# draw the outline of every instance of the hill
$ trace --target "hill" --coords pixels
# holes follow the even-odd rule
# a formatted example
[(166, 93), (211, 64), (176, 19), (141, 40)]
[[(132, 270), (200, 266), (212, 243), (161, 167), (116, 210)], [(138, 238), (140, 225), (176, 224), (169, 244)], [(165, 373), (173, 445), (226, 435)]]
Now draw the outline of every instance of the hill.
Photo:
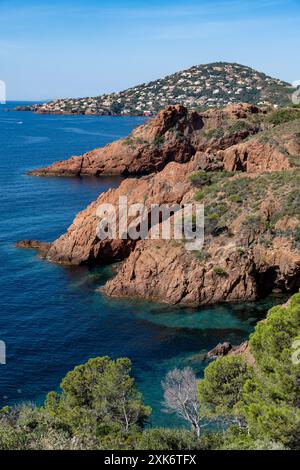
[(258, 105), (262, 104), (284, 106), (291, 102), (290, 97), (293, 90), (291, 85), (281, 80), (270, 77), (249, 67), (234, 63), (215, 62), (211, 64), (194, 66), (187, 70), (181, 71), (149, 83), (145, 83), (135, 87), (116, 93), (94, 97), (75, 99), (60, 99), (29, 109), (41, 113), (68, 114), (126, 115), (150, 115), (154, 114), (170, 105), (181, 104), (189, 108), (203, 109), (214, 107), (223, 107), (227, 105), (244, 102)]

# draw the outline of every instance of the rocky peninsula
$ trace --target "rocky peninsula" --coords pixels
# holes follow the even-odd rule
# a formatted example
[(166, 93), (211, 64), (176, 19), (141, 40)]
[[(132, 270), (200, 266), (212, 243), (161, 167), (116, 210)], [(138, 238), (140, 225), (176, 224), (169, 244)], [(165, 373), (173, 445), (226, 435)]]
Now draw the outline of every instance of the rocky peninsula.
[[(78, 215), (66, 233), (49, 245), (41, 244), (42, 255), (50, 261), (71, 265), (87, 264), (92, 265), (121, 261), (114, 277), (103, 286), (99, 286), (106, 295), (116, 297), (137, 297), (164, 302), (175, 305), (195, 306), (220, 302), (251, 301), (264, 297), (275, 289), (285, 292), (296, 292), (300, 286), (300, 202), (299, 195), (300, 173), (300, 110), (292, 108), (270, 110), (249, 104), (238, 104), (203, 112), (192, 111), (180, 105), (168, 107), (147, 123), (134, 130), (129, 137), (79, 156), (30, 172), (36, 176), (76, 176), (118, 174), (128, 176), (117, 189), (110, 189)], [(181, 240), (99, 240), (95, 230), (99, 221), (96, 216), (97, 207), (103, 203), (116, 204), (121, 195), (127, 195), (129, 204), (143, 202), (150, 212), (152, 204), (182, 204), (199, 200), (205, 205), (205, 244), (202, 251), (187, 252)], [(18, 246), (39, 248), (39, 243), (27, 241)]]

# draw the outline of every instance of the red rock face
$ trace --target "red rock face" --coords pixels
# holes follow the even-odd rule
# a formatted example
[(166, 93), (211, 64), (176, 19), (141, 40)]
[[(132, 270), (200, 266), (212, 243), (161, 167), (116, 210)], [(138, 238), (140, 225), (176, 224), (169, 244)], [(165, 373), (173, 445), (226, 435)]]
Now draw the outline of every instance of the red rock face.
[(154, 119), (134, 130), (128, 138), (120, 140), (104, 147), (93, 150), (81, 156), (71, 158), (67, 160), (55, 163), (48, 167), (31, 171), (29, 175), (42, 176), (59, 176), (120, 175), (136, 175), (147, 174), (160, 171), (171, 161), (182, 163), (188, 162), (198, 150), (210, 152), (217, 149), (224, 149), (239, 142), (249, 136), (259, 131), (260, 127), (255, 123), (244, 129), (226, 133), (220, 137), (217, 130), (225, 125), (230, 129), (230, 124), (238, 120), (245, 120), (251, 115), (259, 114), (259, 109), (251, 105), (234, 105), (221, 110), (211, 110), (201, 114), (187, 110), (184, 106), (177, 105), (160, 112)]
[(270, 145), (261, 143), (256, 140), (251, 141), (233, 146), (223, 151), (218, 152), (218, 158), (222, 163), (222, 169), (229, 171), (245, 171), (251, 173), (260, 173), (266, 171), (280, 171), (292, 168), (292, 165), (289, 160), (287, 154), (280, 150), (274, 148)]
[[(289, 241), (280, 238), (276, 239), (271, 247), (266, 248), (260, 245), (252, 249), (249, 245), (246, 256), (241, 256), (238, 249), (241, 240), (238, 236), (236, 240), (231, 239), (225, 246), (224, 239), (211, 241), (209, 249), (210, 257), (208, 261), (199, 261), (194, 254), (185, 250), (183, 246), (175, 242), (147, 240), (139, 242), (134, 250), (126, 261), (124, 261), (115, 277), (107, 283), (103, 290), (107, 295), (115, 297), (140, 297), (172, 304), (195, 306), (222, 302), (253, 301), (277, 286), (292, 291), (300, 287), (300, 253), (293, 249)], [(216, 270), (216, 266), (222, 266), (222, 270)], [(268, 286), (269, 281), (273, 284)]]
[(195, 306), (226, 301), (235, 301), (243, 299), (254, 300), (256, 296), (255, 278), (251, 276), (254, 266), (253, 262), (237, 263), (237, 256), (227, 260), (226, 265), (228, 276), (221, 276), (213, 271), (213, 264), (204, 264), (198, 261), (192, 254), (187, 252), (183, 246), (164, 241), (158, 241), (150, 240), (139, 243), (134, 251), (121, 267), (115, 278), (108, 282), (103, 291), (110, 296), (125, 297), (140, 297), (172, 304)]
[[(132, 240), (125, 240), (121, 239), (100, 241), (97, 236), (97, 227), (100, 221), (96, 215), (97, 209), (99, 205), (108, 203), (118, 208), (120, 196), (127, 196), (128, 200), (128, 205), (139, 203), (145, 204), (150, 213), (152, 204), (178, 204), (182, 202), (183, 198), (191, 188), (191, 184), (186, 176), (186, 166), (175, 163), (170, 163), (167, 168), (160, 173), (150, 176), (141, 178), (137, 180), (130, 178), (123, 181), (119, 188), (110, 190), (102, 195), (85, 210), (78, 214), (68, 231), (52, 244), (47, 256), (49, 260), (56, 262), (67, 264), (92, 264), (109, 262), (126, 258), (134, 248), (136, 243)], [(135, 219), (129, 219), (129, 224)]]

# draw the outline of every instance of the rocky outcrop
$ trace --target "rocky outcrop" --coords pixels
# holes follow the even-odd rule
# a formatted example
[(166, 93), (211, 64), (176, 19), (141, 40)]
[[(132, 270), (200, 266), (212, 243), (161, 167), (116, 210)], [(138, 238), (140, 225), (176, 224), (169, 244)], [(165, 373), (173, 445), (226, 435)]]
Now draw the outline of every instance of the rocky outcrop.
[(166, 303), (195, 306), (223, 302), (252, 301), (270, 294), (274, 288), (279, 287), (283, 291), (293, 292), (300, 287), (300, 254), (291, 249), (287, 241), (276, 239), (271, 249), (266, 249), (259, 244), (253, 249), (249, 247), (247, 255), (241, 257), (239, 245), (232, 240), (224, 246), (224, 238), (221, 243), (212, 243), (209, 249), (210, 259), (204, 262), (196, 259), (194, 254), (186, 252), (183, 246), (165, 241), (144, 241), (139, 243), (129, 257), (122, 265), (114, 278), (108, 282), (104, 288), (106, 294), (116, 297), (138, 297), (161, 301)]
[[(115, 277), (107, 283), (103, 290), (107, 295), (121, 297), (141, 297), (173, 304), (196, 306), (202, 304), (251, 300), (263, 297), (270, 294), (274, 288), (286, 292), (292, 292), (300, 288), (300, 245), (295, 240), (295, 231), (291, 231), (290, 227), (296, 227), (295, 217), (282, 216), (288, 204), (296, 204), (299, 173), (281, 173), (275, 179), (273, 174), (266, 175), (228, 178), (203, 200), (207, 208), (206, 219), (206, 236), (204, 249), (200, 252), (190, 252), (185, 250), (184, 242), (147, 240), (139, 241), (134, 250), (121, 266)], [(296, 207), (298, 225), (298, 231), (300, 227), (299, 211)], [(240, 187), (244, 189), (240, 196), (235, 192)], [(282, 231), (276, 231), (276, 227), (280, 226)]]
[(35, 250), (40, 253), (40, 255), (45, 257), (47, 254), (51, 246), (51, 244), (46, 242), (35, 241), (31, 240), (24, 240), (16, 243), (16, 247), (18, 248)]
[(171, 304), (175, 304), (195, 306), (223, 302), (252, 301), (270, 294), (275, 287), (284, 292), (293, 292), (300, 288), (300, 254), (290, 249), (289, 245), (278, 239), (271, 250), (264, 249), (260, 244), (255, 250), (249, 248), (249, 253), (245, 256), (241, 256), (240, 252), (241, 248), (229, 246), (215, 248), (214, 256), (209, 261), (203, 262), (198, 261), (192, 253), (187, 253), (183, 247), (165, 242), (144, 241), (139, 243), (126, 261), (125, 260), (114, 278), (107, 283), (103, 290), (107, 294), (114, 297), (137, 297), (160, 301)]
[[(29, 175), (40, 176), (69, 176), (130, 175), (142, 175), (160, 171), (171, 161), (182, 163), (190, 161), (197, 151), (210, 152), (227, 148), (258, 132), (262, 128), (256, 118), (252, 123), (250, 118), (265, 115), (254, 105), (240, 104), (242, 105), (232, 105), (222, 110), (212, 110), (202, 113), (197, 113), (179, 105), (170, 107), (160, 112), (154, 119), (134, 130), (129, 137), (110, 144), (105, 147), (93, 150), (81, 156), (73, 157), (68, 160), (55, 163), (48, 167), (31, 171)], [(242, 125), (235, 127), (237, 122)]]
[(289, 169), (293, 167), (292, 163), (289, 160), (289, 154), (278, 148), (274, 148), (272, 145), (263, 143), (258, 140), (254, 140), (236, 145), (218, 153), (217, 159), (221, 164), (222, 169), (229, 171), (242, 171), (252, 173), (260, 173), (266, 171), (281, 171)]
[[(175, 305), (195, 306), (221, 302), (250, 301), (266, 296), (274, 290), (292, 292), (300, 287), (300, 234), (299, 172), (297, 168), (299, 161), (299, 120), (279, 126), (268, 126), (264, 112), (253, 105), (234, 105), (221, 110), (212, 110), (199, 114), (180, 106), (173, 106), (160, 113), (156, 118), (135, 130), (127, 139), (116, 142), (106, 147), (38, 171), (36, 174), (82, 175), (112, 173), (132, 174), (153, 173), (139, 178), (128, 178), (116, 189), (110, 189), (77, 216), (67, 232), (42, 250), (49, 261), (72, 265), (109, 263), (115, 261), (122, 261), (116, 274), (102, 289), (107, 295), (117, 297), (137, 297), (160, 301)], [(170, 205), (189, 203), (196, 200), (205, 204), (205, 245), (201, 251), (187, 251), (184, 240), (158, 240), (150, 238), (151, 218), (154, 203)], [(146, 228), (147, 239), (127, 237), (119, 233), (111, 239), (100, 239), (97, 230), (99, 223), (105, 223), (105, 215), (99, 216), (98, 207), (106, 203), (117, 210), (116, 217), (117, 233), (121, 222), (118, 212), (120, 197), (127, 197), (127, 205), (142, 203), (145, 209), (141, 221), (134, 213), (128, 217), (130, 229)], [(40, 249), (42, 243), (23, 241), (23, 247)], [(174, 216), (169, 214), (166, 220), (158, 220), (161, 227), (169, 221), (174, 225)], [(263, 127), (268, 129), (257, 134)]]
[(139, 242), (135, 249), (121, 267), (114, 278), (105, 285), (104, 292), (112, 297), (138, 297), (165, 302), (165, 303), (195, 306), (228, 301), (233, 302), (243, 299), (252, 300), (256, 298), (255, 266), (252, 259), (248, 259), (241, 262), (237, 254), (225, 259), (226, 265), (221, 272), (215, 270), (214, 262), (201, 262), (191, 253), (186, 251), (184, 247), (175, 242), (147, 240)]
[(297, 167), (300, 167), (300, 120), (296, 119), (291, 122), (276, 126), (263, 132), (259, 133), (253, 137), (235, 145), (229, 146), (224, 150), (218, 150), (217, 152), (207, 153), (199, 152), (194, 156), (199, 162), (201, 169), (208, 171), (222, 170), (231, 171), (239, 171), (251, 173), (261, 173), (265, 171), (282, 171)]
[[(47, 254), (49, 260), (56, 262), (75, 265), (105, 263), (126, 258), (135, 247), (136, 241), (129, 239), (99, 240), (97, 233), (97, 227), (100, 221), (97, 215), (97, 209), (102, 204), (112, 204), (117, 210), (117, 229), (119, 233), (119, 197), (127, 196), (128, 205), (140, 203), (145, 205), (146, 210), (150, 213), (152, 204), (180, 204), (185, 196), (193, 188), (186, 174), (187, 166), (174, 163), (170, 163), (167, 168), (158, 174), (141, 178), (137, 180), (131, 178), (124, 180), (117, 189), (111, 189), (101, 196), (77, 216), (67, 232), (52, 244)], [(136, 216), (128, 217), (128, 223), (133, 227), (134, 222), (138, 227), (139, 223)], [(192, 163), (188, 166), (192, 169)]]
[(18, 107), (14, 108), (14, 111), (25, 111), (34, 112), (38, 112), (42, 105), (40, 104), (34, 104), (32, 105), (26, 105), (16, 106)]
[[(107, 295), (115, 297), (137, 297), (165, 302), (170, 304), (195, 306), (220, 302), (251, 301), (266, 296), (275, 289), (291, 293), (300, 288), (300, 247), (295, 235), (300, 227), (298, 198), (299, 176), (298, 171), (234, 176), (220, 173), (211, 174), (219, 178), (218, 183), (213, 183), (203, 200), (206, 210), (204, 250), (197, 252), (186, 251), (184, 240), (134, 240), (117, 237), (112, 240), (99, 240), (96, 229), (100, 221), (97, 215), (99, 204), (111, 204), (117, 208), (120, 196), (127, 196), (129, 206), (133, 203), (144, 203), (146, 210), (145, 219), (148, 223), (153, 204), (180, 204), (192, 201), (197, 193), (189, 176), (197, 167), (197, 162), (193, 160), (185, 164), (170, 162), (162, 172), (137, 179), (130, 178), (123, 181), (119, 188), (110, 190), (77, 216), (67, 233), (52, 243), (46, 254), (48, 260), (65, 264), (97, 264), (123, 260), (115, 276), (102, 289)], [(140, 221), (134, 215), (127, 221), (132, 227), (140, 227)]]
[(265, 171), (280, 171), (300, 166), (300, 141), (299, 137), (300, 121), (292, 116), (295, 121), (274, 127), (267, 119), (266, 111), (249, 104), (238, 104), (219, 110), (211, 110), (201, 113), (191, 111), (179, 105), (170, 107), (162, 111), (153, 119), (133, 131), (128, 138), (117, 141), (102, 148), (95, 149), (81, 156), (76, 156), (64, 161), (55, 163), (48, 167), (31, 171), (29, 175), (40, 176), (84, 176), (115, 175), (135, 176), (159, 172), (170, 162), (185, 163), (194, 160), (198, 162), (200, 168), (206, 171), (224, 170), (257, 173)]
[(219, 357), (226, 356), (237, 356), (242, 357), (250, 366), (255, 366), (255, 359), (251, 351), (249, 342), (245, 341), (239, 345), (235, 346), (228, 342), (220, 343), (214, 348), (208, 352), (207, 357), (210, 359), (215, 359)]
[(234, 347), (231, 343), (227, 342), (223, 342), (225, 343), (220, 343), (215, 347), (207, 353), (207, 357), (211, 359), (214, 359), (221, 356), (227, 356), (229, 353)]

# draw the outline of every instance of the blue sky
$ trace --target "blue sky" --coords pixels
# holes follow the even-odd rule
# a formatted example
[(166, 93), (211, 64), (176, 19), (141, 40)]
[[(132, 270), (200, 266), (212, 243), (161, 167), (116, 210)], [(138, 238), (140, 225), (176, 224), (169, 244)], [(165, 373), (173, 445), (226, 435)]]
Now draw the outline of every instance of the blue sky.
[(288, 81), (300, 80), (299, 52), (300, 48), (300, 0), (184, 0), (155, 0), (149, 1), (123, 0), (99, 1), (93, 0), (43, 0), (0, 0), (0, 80), (6, 81), (8, 100), (33, 100), (72, 96), (91, 96), (122, 89), (166, 75), (193, 65), (221, 60), (239, 62)]

